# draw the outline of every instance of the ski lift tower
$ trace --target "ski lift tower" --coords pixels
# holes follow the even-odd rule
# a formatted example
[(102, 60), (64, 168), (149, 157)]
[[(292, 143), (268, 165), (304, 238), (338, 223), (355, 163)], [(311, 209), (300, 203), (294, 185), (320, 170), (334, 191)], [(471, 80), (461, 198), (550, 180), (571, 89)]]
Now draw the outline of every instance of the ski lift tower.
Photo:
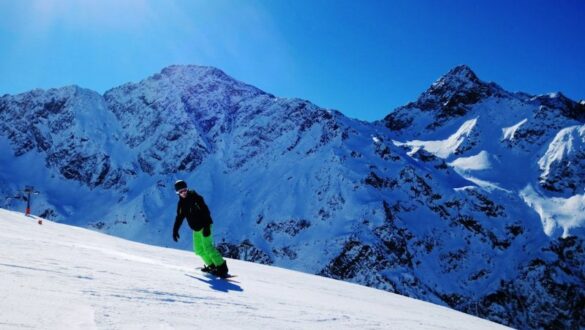
[(34, 190), (36, 189), (32, 186), (27, 186), (29, 185), (25, 186), (24, 193), (26, 193), (26, 197), (25, 198), (27, 202), (26, 211), (25, 210), (25, 215), (28, 216), (30, 215), (31, 207), (31, 196), (33, 195), (37, 195), (41, 192)]

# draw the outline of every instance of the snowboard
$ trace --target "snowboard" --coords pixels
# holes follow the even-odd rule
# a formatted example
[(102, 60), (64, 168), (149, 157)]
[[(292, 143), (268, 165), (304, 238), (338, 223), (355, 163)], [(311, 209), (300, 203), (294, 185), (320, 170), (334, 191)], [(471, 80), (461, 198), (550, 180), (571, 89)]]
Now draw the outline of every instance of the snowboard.
[(208, 272), (203, 272), (202, 269), (204, 267), (196, 267), (197, 270), (201, 272), (205, 275), (209, 277), (211, 277), (219, 279), (229, 280), (234, 278), (238, 275), (228, 274), (225, 276), (218, 276)]

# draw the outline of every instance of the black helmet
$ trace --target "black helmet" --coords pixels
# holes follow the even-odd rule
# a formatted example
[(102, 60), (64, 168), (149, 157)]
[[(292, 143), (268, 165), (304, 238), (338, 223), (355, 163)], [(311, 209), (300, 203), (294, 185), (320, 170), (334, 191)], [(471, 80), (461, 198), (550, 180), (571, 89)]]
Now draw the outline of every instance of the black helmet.
[(187, 188), (187, 183), (185, 181), (181, 180), (177, 180), (174, 185), (176, 191), (178, 191), (182, 189)]

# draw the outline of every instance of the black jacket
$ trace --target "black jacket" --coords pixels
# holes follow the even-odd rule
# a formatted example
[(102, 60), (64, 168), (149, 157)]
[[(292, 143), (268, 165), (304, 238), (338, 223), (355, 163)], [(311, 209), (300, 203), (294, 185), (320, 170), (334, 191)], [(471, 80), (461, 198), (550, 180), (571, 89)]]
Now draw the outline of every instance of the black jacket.
[(177, 206), (177, 212), (175, 222), (173, 229), (174, 233), (178, 233), (184, 219), (187, 218), (187, 221), (192, 230), (198, 231), (212, 223), (210, 212), (202, 196), (198, 194), (193, 190), (189, 190), (185, 198), (180, 197)]

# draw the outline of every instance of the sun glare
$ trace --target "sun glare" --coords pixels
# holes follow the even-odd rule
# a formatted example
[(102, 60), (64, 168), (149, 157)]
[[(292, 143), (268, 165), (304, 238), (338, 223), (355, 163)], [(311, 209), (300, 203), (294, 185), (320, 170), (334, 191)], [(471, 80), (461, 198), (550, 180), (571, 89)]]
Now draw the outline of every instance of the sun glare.
[(32, 17), (30, 24), (36, 25), (38, 28), (47, 29), (59, 25), (72, 26), (77, 28), (94, 29), (126, 29), (139, 28), (152, 19), (153, 12), (147, 0), (126, 0), (122, 1), (114, 0), (85, 0), (81, 1), (73, 0), (35, 0), (32, 5), (31, 11)]

